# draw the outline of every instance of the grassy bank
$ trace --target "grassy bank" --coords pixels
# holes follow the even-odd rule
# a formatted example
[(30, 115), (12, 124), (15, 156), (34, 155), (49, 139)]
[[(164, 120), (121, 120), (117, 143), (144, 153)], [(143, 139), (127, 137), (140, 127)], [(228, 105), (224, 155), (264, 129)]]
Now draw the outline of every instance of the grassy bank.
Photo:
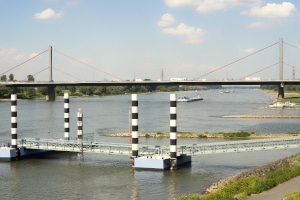
[[(238, 131), (240, 132), (221, 132), (215, 133), (203, 132), (205, 133), (197, 132), (177, 132), (177, 138), (228, 138), (232, 139), (239, 138), (247, 138), (251, 139), (262, 138), (270, 138), (287, 137), (300, 135), (300, 133), (295, 132), (291, 132), (279, 134), (271, 134), (267, 133), (263, 134), (253, 133), (255, 132)], [(155, 133), (139, 133), (139, 137), (154, 138), (169, 138), (169, 133), (157, 132)], [(131, 137), (131, 133), (117, 133), (113, 134), (108, 134), (105, 136), (114, 137)]]
[[(257, 194), (270, 189), (278, 185), (295, 177), (300, 175), (300, 154), (294, 156), (283, 159), (266, 165), (261, 167), (256, 168), (247, 172), (245, 172), (234, 177), (230, 177), (220, 185), (218, 189), (202, 197), (196, 194), (188, 195), (184, 195), (178, 199), (183, 200), (232, 200), (236, 199), (243, 200), (247, 199), (251, 194)], [(289, 195), (293, 199), (292, 197), (300, 193), (296, 190), (294, 193)]]

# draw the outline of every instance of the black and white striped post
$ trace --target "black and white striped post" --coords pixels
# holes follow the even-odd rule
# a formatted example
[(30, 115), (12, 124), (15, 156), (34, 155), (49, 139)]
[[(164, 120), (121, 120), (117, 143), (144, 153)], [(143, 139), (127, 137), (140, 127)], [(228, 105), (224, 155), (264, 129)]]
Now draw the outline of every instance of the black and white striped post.
[(81, 108), (78, 108), (77, 117), (77, 123), (78, 131), (77, 129), (78, 143), (81, 144), (82, 144), (83, 138), (83, 115), (81, 111)]
[(170, 169), (175, 169), (177, 166), (177, 95), (175, 94), (170, 94)]
[(11, 94), (11, 147), (17, 149), (17, 95), (15, 94)]
[(132, 94), (132, 109), (131, 107), (132, 113), (131, 123), (132, 137), (132, 159), (138, 157), (138, 101), (137, 94)]
[(69, 140), (70, 139), (70, 135), (69, 120), (69, 95), (68, 93), (64, 93), (64, 138), (65, 140)]

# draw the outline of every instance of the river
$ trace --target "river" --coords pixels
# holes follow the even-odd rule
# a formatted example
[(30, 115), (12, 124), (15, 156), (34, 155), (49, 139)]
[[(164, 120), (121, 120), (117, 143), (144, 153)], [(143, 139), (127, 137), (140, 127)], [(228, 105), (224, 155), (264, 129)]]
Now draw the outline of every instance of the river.
[[(125, 199), (144, 200), (157, 199), (173, 199), (185, 193), (200, 193), (213, 182), (257, 166), (262, 165), (299, 152), (296, 148), (292, 150), (278, 150), (193, 156), (191, 168), (187, 168), (170, 171), (154, 171), (132, 170), (130, 159), (126, 156), (93, 154), (85, 153), (83, 157), (74, 153), (63, 153), (13, 162), (0, 162), (0, 191), (1, 199)], [(178, 96), (186, 95), (195, 96), (200, 93), (204, 100), (190, 103), (177, 103), (177, 131), (206, 132), (215, 132), (244, 131), (260, 133), (275, 133), (300, 132), (299, 119), (244, 119), (222, 118), (227, 115), (258, 114), (299, 114), (300, 110), (296, 109), (266, 109), (270, 100), (269, 96), (257, 89), (234, 89), (234, 93), (220, 93), (216, 90), (180, 92), (176, 92)], [(129, 138), (106, 137), (104, 134), (124, 132), (128, 132), (128, 109), (131, 105), (131, 95), (122, 95), (121, 96), (70, 98), (70, 123), (71, 137), (76, 137), (77, 130), (76, 119), (77, 109), (81, 107), (83, 114), (83, 124), (84, 134), (93, 133), (96, 141), (118, 142), (127, 143)], [(18, 100), (18, 138), (26, 137), (59, 138), (64, 136), (63, 101), (61, 97), (54, 102), (47, 102), (43, 100)], [(139, 132), (169, 132), (169, 93), (138, 94), (139, 106)], [(0, 102), (1, 113), (0, 120), (0, 141), (4, 142), (10, 138), (10, 102)], [(178, 145), (219, 141), (224, 139), (197, 139), (177, 138)], [(169, 139), (145, 138), (140, 138), (139, 142), (145, 144), (169, 145)]]

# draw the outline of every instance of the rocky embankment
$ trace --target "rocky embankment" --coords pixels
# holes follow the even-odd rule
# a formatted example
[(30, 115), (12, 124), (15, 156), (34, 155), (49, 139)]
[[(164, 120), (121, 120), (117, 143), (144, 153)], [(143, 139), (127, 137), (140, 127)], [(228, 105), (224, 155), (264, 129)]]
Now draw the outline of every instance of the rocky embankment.
[(297, 159), (297, 155), (296, 155), (289, 157), (267, 164), (263, 166), (257, 167), (253, 169), (240, 173), (234, 176), (229, 177), (221, 180), (215, 183), (214, 183), (203, 192), (206, 194), (207, 194), (215, 191), (220, 189), (225, 186), (238, 180), (244, 178), (251, 176), (253, 176), (264, 177), (269, 171), (279, 167), (292, 164), (296, 162), (300, 162)]

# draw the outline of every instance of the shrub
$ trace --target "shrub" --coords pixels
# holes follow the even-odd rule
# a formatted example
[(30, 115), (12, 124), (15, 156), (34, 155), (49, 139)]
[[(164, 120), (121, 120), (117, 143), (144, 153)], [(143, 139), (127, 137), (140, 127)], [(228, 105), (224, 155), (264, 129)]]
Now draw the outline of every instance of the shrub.
[(200, 138), (207, 138), (207, 136), (203, 134), (197, 134), (197, 137)]
[(245, 131), (241, 131), (239, 132), (225, 133), (223, 133), (223, 136), (226, 137), (249, 137), (250, 135), (251, 134)]

